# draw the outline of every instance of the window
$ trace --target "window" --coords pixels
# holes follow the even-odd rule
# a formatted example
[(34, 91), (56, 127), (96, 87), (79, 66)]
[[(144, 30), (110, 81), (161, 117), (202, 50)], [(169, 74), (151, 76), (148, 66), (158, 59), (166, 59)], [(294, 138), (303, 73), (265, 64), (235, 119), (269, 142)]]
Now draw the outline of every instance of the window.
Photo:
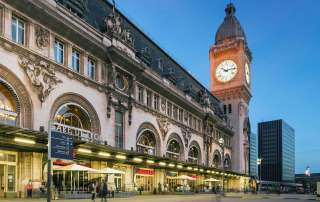
[(22, 45), (26, 44), (25, 43), (25, 22), (15, 16), (12, 16), (11, 29), (11, 33), (12, 39), (13, 41)]
[(188, 162), (196, 164), (198, 164), (199, 154), (199, 152), (197, 148), (198, 147), (192, 146), (189, 151), (188, 156)]
[(180, 158), (180, 146), (177, 140), (173, 139), (171, 139), (168, 144), (167, 149), (166, 156), (169, 158), (177, 160)]
[(143, 104), (144, 102), (144, 91), (143, 87), (139, 86), (138, 87), (138, 101)]
[(152, 95), (151, 91), (147, 90), (147, 105), (148, 107), (152, 107)]
[(167, 114), (170, 118), (172, 115), (172, 105), (169, 101), (167, 104)]
[(223, 113), (226, 114), (227, 112), (227, 106), (225, 105), (223, 105)]
[(183, 109), (179, 109), (179, 116), (178, 114), (179, 118), (179, 121), (182, 122), (183, 120)]
[(80, 54), (77, 50), (73, 49), (72, 52), (72, 69), (77, 72), (79, 73), (80, 71)]
[(228, 112), (229, 114), (232, 113), (232, 105), (230, 103), (228, 106)]
[(173, 116), (176, 121), (178, 118), (178, 110), (177, 106), (174, 106), (173, 109)]
[(156, 146), (156, 141), (155, 136), (153, 132), (149, 130), (145, 130), (140, 136), (138, 140), (137, 147), (137, 151), (141, 153), (149, 154), (150, 155), (154, 155), (156, 154), (155, 150)]
[(198, 120), (198, 131), (201, 132), (201, 120)]
[(87, 75), (90, 79), (94, 80), (95, 78), (95, 62), (91, 59), (89, 57), (88, 61), (87, 70)]
[(55, 44), (54, 51), (55, 61), (60, 64), (63, 64), (64, 62), (64, 44), (61, 42), (57, 40), (56, 39)]
[(190, 113), (189, 115), (189, 123), (188, 123), (190, 127), (192, 127), (193, 119), (192, 115)]
[(118, 111), (116, 111), (115, 114), (115, 147), (119, 148), (123, 148), (124, 145), (123, 144), (124, 139), (123, 134), (124, 134), (123, 131), (123, 113)]
[(15, 98), (15, 96), (13, 92), (3, 83), (2, 83), (0, 79), (0, 123), (4, 124), (9, 125), (15, 126), (16, 124), (17, 119), (18, 115), (18, 104)]
[(155, 110), (159, 110), (159, 96), (158, 95), (154, 95), (154, 101), (153, 99), (154, 104), (154, 108)]

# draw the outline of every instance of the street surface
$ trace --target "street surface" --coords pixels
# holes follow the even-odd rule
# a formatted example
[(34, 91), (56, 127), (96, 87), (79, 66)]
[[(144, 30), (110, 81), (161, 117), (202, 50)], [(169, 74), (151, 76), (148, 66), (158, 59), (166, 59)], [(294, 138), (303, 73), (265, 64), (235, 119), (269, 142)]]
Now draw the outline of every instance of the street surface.
[[(262, 195), (240, 194), (228, 194), (227, 196), (220, 199), (213, 195), (206, 194), (204, 195), (158, 195), (142, 196), (138, 196), (127, 198), (112, 199), (108, 199), (108, 202), (243, 202), (247, 201), (252, 202), (288, 202), (297, 201), (306, 202), (312, 200), (316, 200), (316, 196), (304, 195), (280, 195), (282, 196), (274, 195)], [(0, 199), (0, 202), (46, 202), (46, 199)], [(78, 199), (76, 200), (53, 200), (53, 202), (57, 201), (58, 202), (91, 202), (91, 199), (84, 199), (80, 200)], [(101, 202), (100, 197), (95, 202)]]

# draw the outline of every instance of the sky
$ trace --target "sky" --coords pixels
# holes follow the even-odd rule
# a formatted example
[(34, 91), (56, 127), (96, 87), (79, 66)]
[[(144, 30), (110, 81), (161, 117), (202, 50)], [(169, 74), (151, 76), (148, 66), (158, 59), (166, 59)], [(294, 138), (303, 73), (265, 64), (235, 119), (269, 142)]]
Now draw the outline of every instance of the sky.
[[(296, 173), (303, 173), (307, 166), (311, 166), (311, 172), (320, 172), (320, 61), (320, 0), (232, 0), (236, 8), (236, 15), (246, 33), (248, 44), (253, 54), (252, 71), (252, 92), (253, 96), (250, 103), (250, 119), (253, 132), (257, 132), (257, 122), (278, 119), (283, 119), (295, 129), (296, 155)], [(209, 48), (214, 42), (215, 32), (222, 22), (225, 15), (224, 9), (229, 0), (116, 0), (117, 6), (124, 14), (182, 65), (196, 78), (208, 88), (210, 81)]]

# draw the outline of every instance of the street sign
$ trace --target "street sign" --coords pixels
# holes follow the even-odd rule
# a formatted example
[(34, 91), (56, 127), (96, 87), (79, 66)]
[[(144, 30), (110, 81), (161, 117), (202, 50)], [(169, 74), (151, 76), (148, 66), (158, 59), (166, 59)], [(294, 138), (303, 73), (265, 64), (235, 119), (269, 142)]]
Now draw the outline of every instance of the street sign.
[(51, 131), (51, 158), (63, 159), (68, 160), (73, 160), (73, 137), (67, 134), (62, 133), (57, 131)]

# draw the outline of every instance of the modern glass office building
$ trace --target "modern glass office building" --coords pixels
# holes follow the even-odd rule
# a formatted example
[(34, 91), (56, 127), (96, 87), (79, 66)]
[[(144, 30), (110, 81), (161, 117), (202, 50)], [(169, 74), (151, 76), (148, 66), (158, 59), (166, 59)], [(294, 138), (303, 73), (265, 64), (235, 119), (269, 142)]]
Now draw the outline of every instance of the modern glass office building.
[(257, 145), (258, 147), (257, 138), (257, 134), (251, 132), (249, 141), (250, 147), (250, 151), (249, 156), (250, 154), (249, 161), (249, 175), (252, 177), (256, 177), (258, 176), (257, 165), (258, 153), (257, 149), (258, 151)]
[(274, 120), (270, 121), (258, 123), (258, 135), (259, 139), (258, 150), (258, 155), (262, 160), (261, 171), (259, 167), (259, 175), (261, 173), (261, 179), (265, 181), (288, 182), (294, 182), (295, 166), (295, 133), (294, 129), (283, 120)]

